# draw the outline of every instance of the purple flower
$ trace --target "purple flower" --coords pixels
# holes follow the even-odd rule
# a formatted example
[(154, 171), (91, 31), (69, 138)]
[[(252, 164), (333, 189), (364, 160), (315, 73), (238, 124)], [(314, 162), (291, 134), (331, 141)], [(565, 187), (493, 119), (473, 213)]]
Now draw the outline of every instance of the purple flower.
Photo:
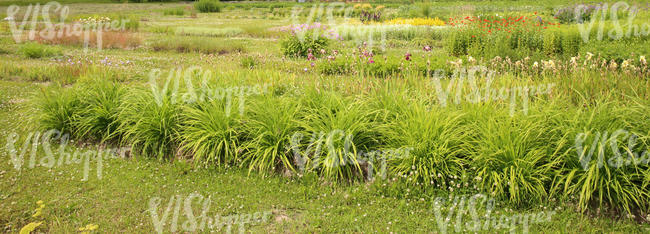
[(424, 46), (423, 50), (427, 52), (431, 51), (431, 47), (427, 45), (428, 46)]

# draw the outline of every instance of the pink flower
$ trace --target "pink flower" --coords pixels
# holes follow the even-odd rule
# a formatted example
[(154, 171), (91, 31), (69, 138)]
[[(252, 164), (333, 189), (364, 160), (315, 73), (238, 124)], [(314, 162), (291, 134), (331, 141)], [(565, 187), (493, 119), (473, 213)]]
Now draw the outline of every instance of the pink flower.
[(423, 50), (428, 52), (431, 51), (431, 47), (427, 45), (428, 46), (424, 46)]
[(411, 54), (410, 53), (406, 53), (405, 55), (405, 59), (406, 61), (410, 61)]
[(371, 57), (370, 57), (368, 61), (368, 63), (373, 64), (371, 63), (375, 63), (374, 59)]
[(310, 52), (309, 52), (307, 57), (308, 61), (309, 59), (310, 61), (315, 59), (314, 55)]

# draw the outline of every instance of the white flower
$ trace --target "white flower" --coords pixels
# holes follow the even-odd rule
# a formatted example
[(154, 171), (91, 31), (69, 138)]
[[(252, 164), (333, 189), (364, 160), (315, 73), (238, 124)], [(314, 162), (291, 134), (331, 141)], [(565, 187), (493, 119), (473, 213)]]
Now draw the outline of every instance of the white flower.
[(647, 64), (645, 56), (640, 56), (640, 60), (639, 60), (641, 64), (646, 65)]
[(15, 19), (11, 16), (7, 16), (9, 17), (5, 17), (4, 20), (7, 21), (12, 21)]

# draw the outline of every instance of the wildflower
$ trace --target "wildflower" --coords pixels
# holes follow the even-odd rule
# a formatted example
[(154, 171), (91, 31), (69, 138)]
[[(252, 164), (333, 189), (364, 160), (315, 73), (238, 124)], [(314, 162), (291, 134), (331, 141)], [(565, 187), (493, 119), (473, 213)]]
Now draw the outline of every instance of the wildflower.
[(310, 64), (311, 67), (314, 67), (315, 65), (314, 61), (313, 63), (312, 61)]
[(468, 62), (471, 63), (473, 63), (477, 61), (471, 56), (468, 57)]
[(310, 61), (315, 59), (314, 55), (310, 52), (309, 52), (307, 57), (309, 57), (306, 59), (310, 60)]
[(427, 52), (431, 51), (431, 47), (427, 45), (428, 46), (424, 46), (423, 50)]
[(609, 68), (612, 70), (616, 70), (618, 68), (618, 64), (612, 59), (610, 62)]
[(640, 59), (639, 60), (641, 64), (645, 66), (646, 64), (647, 66), (647, 62), (645, 56), (640, 56)]
[(375, 63), (374, 59), (371, 57), (368, 59), (368, 63), (373, 64), (371, 63)]
[(407, 52), (405, 55), (405, 59), (406, 61), (410, 61), (411, 59), (410, 60), (411, 54)]
[(327, 52), (323, 49), (320, 50), (321, 54), (325, 54)]
[(629, 60), (624, 60), (622, 64), (621, 63), (621, 67), (622, 69), (626, 69), (632, 66), (631, 65), (631, 64)]
[(586, 60), (590, 60), (593, 56), (595, 54), (593, 54), (589, 52), (587, 52)]

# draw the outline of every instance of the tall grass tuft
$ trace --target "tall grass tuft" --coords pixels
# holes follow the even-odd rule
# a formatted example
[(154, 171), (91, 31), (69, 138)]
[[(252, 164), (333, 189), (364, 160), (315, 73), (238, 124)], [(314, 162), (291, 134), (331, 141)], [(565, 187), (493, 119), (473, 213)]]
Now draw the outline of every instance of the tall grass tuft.
[(195, 105), (190, 105), (183, 108), (183, 115), (185, 116), (180, 134), (181, 138), (181, 151), (185, 151), (192, 155), (192, 159), (196, 165), (200, 163), (221, 166), (226, 166), (235, 162), (239, 153), (239, 143), (238, 138), (240, 123), (238, 119), (233, 115), (227, 115), (225, 110), (226, 106), (223, 102), (214, 101), (202, 102)]
[(46, 130), (55, 129), (67, 133), (74, 132), (76, 123), (75, 116), (81, 109), (80, 100), (75, 91), (56, 85), (50, 85), (52, 86), (40, 88), (42, 89), (37, 93), (33, 99), (33, 103), (37, 112), (35, 116), (35, 120), (41, 129)]
[(176, 152), (178, 144), (178, 133), (180, 129), (181, 117), (181, 105), (174, 100), (172, 92), (170, 91), (160, 94), (158, 101), (151, 90), (144, 89), (129, 90), (129, 94), (125, 96), (118, 115), (120, 135), (122, 135), (122, 144), (131, 146), (133, 151), (137, 154), (149, 157), (154, 157), (160, 160), (173, 157)]
[(396, 158), (391, 158), (390, 163), (396, 176), (408, 177), (409, 182), (420, 183), (431, 186), (435, 186), (440, 189), (445, 189), (449, 186), (453, 186), (452, 190), (456, 188), (451, 179), (461, 179), (465, 169), (469, 164), (467, 148), (465, 144), (469, 139), (470, 130), (464, 120), (460, 111), (441, 108), (428, 109), (425, 105), (416, 103), (409, 105), (409, 109), (399, 116), (388, 132), (391, 148), (402, 148), (407, 147), (412, 148), (407, 155), (400, 155)]
[(245, 150), (243, 155), (244, 163), (249, 164), (249, 172), (254, 170), (266, 172), (295, 171), (296, 168), (290, 150), (290, 141), (292, 134), (298, 130), (296, 123), (297, 114), (299, 107), (295, 101), (289, 98), (273, 98), (263, 97), (251, 102), (251, 111), (247, 112), (243, 121), (242, 132), (246, 141), (243, 146)]
[(339, 179), (363, 179), (364, 168), (360, 165), (362, 157), (361, 152), (368, 152), (379, 148), (382, 136), (381, 131), (382, 121), (376, 121), (377, 111), (366, 108), (365, 103), (352, 97), (343, 97), (333, 92), (312, 90), (303, 98), (304, 114), (300, 126), (304, 130), (303, 135), (310, 136), (315, 136), (306, 148), (315, 149), (314, 151), (306, 152), (302, 155), (306, 160), (307, 169), (316, 171), (326, 178)]
[(82, 107), (77, 113), (75, 117), (75, 130), (74, 134), (78, 137), (96, 141), (110, 141), (119, 138), (117, 134), (119, 123), (117, 118), (119, 107), (122, 103), (122, 100), (126, 93), (125, 88), (119, 84), (102, 78), (94, 78), (79, 84), (78, 93), (80, 97), (80, 104)]
[(561, 161), (553, 140), (559, 130), (548, 126), (542, 121), (544, 113), (537, 113), (537, 117), (530, 113), (528, 118), (518, 115), (511, 117), (505, 112), (499, 112), (487, 109), (483, 109), (480, 115), (471, 127), (475, 133), (472, 137), (470, 155), (480, 190), (491, 193), (495, 197), (508, 200), (515, 205), (528, 205), (532, 202), (541, 201), (548, 196), (547, 187), (554, 175), (554, 167), (560, 165)]

